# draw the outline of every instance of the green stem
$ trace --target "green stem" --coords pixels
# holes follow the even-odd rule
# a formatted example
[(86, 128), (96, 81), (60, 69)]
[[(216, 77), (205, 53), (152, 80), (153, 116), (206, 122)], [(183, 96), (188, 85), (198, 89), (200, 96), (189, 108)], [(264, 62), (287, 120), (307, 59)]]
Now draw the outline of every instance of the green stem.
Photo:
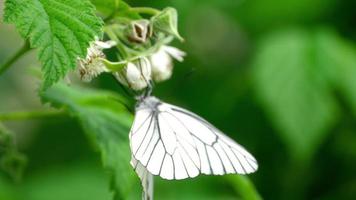
[(40, 110), (38, 111), (26, 111), (16, 112), (0, 113), (0, 121), (11, 121), (16, 120), (14, 121), (20, 120), (37, 119), (41, 119), (51, 117), (55, 117), (67, 115), (65, 114), (67, 113), (62, 110)]
[(113, 10), (111, 14), (104, 19), (104, 22), (107, 23), (112, 19), (114, 18), (119, 7), (119, 0), (115, 0), (115, 5)]
[(112, 62), (105, 59), (100, 59), (111, 72), (117, 72), (122, 70), (127, 64), (127, 62)]
[(148, 7), (134, 7), (129, 9), (132, 11), (135, 12), (142, 14), (155, 15), (156, 15), (160, 13), (161, 12), (157, 9)]
[(120, 40), (116, 35), (112, 29), (110, 28), (112, 27), (104, 27), (104, 32), (107, 34), (110, 39), (116, 42), (117, 42), (116, 48), (117, 48), (124, 60), (125, 58), (126, 60), (127, 56), (128, 56), (124, 46), (123, 45)]
[(0, 75), (2, 74), (11, 66), (22, 56), (30, 50), (30, 45), (28, 41), (26, 41), (24, 45), (11, 57), (6, 61), (5, 62), (5, 63), (0, 66)]

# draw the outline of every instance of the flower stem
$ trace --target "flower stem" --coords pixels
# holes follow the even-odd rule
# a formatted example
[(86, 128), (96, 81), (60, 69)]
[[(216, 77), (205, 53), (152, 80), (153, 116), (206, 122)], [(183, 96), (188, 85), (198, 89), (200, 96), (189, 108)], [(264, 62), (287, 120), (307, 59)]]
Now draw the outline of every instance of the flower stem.
[(110, 39), (116, 42), (117, 42), (116, 48), (117, 48), (122, 57), (122, 59), (126, 59), (128, 56), (124, 46), (120, 40), (114, 32), (111, 27), (104, 27), (104, 31), (108, 36)]
[(30, 45), (28, 41), (25, 41), (24, 45), (11, 57), (6, 61), (5, 62), (5, 63), (0, 66), (0, 75), (2, 74), (11, 66), (22, 56), (30, 50)]
[(114, 4), (115, 2), (115, 4), (114, 8), (111, 14), (102, 20), (106, 23), (109, 23), (110, 20), (114, 18), (117, 11), (119, 7), (119, 0), (115, 0)]
[(0, 113), (0, 121), (16, 121), (20, 120), (37, 119), (41, 119), (51, 117), (55, 117), (67, 115), (65, 114), (67, 113), (62, 110), (40, 110), (38, 111), (24, 111), (16, 112)]
[(100, 59), (108, 69), (112, 72), (117, 72), (122, 70), (127, 64), (128, 63), (124, 61), (118, 62), (112, 62), (105, 59)]
[(146, 7), (134, 7), (129, 9), (131, 10), (131, 11), (143, 14), (154, 15), (156, 15), (160, 13), (160, 11), (154, 8)]

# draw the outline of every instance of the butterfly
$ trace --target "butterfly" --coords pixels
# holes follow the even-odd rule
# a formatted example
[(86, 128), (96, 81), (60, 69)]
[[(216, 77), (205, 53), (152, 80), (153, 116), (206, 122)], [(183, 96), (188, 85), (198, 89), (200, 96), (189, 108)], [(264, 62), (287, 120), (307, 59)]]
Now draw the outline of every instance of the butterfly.
[(131, 164), (140, 178), (146, 194), (145, 199), (152, 199), (153, 191), (153, 175), (157, 175), (164, 179), (171, 180), (178, 180), (195, 177), (200, 174), (213, 175), (236, 174), (248, 174), (254, 172), (259, 168), (256, 159), (245, 149), (201, 117), (185, 109), (163, 102), (154, 96), (149, 96), (144, 98), (137, 104), (135, 118), (129, 136), (132, 155)]

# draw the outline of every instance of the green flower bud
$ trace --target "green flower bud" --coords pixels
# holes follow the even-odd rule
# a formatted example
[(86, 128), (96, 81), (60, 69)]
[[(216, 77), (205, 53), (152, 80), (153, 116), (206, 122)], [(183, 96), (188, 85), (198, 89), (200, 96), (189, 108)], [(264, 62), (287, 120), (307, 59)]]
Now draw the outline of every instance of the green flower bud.
[(154, 30), (157, 30), (174, 36), (180, 40), (182, 41), (184, 40), (180, 35), (178, 31), (178, 17), (176, 9), (169, 7), (168, 7), (158, 14), (152, 17), (151, 19), (152, 25)]
[(149, 38), (152, 34), (152, 30), (150, 26), (150, 22), (149, 21), (145, 19), (140, 19), (142, 20), (138, 20), (132, 21), (128, 30), (128, 39), (132, 42), (141, 43), (145, 43)]

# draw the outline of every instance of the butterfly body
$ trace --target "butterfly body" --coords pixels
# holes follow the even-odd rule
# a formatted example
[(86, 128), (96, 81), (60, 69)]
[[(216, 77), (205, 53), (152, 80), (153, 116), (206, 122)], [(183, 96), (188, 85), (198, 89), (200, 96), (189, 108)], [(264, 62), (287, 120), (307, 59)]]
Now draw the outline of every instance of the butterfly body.
[(195, 177), (200, 174), (214, 175), (233, 174), (246, 174), (251, 173), (257, 170), (258, 166), (255, 158), (242, 147), (205, 120), (197, 115), (187, 110), (161, 101), (155, 97), (149, 96), (141, 100), (136, 107), (136, 116), (130, 134), (130, 144), (133, 157), (132, 164), (137, 172), (139, 168), (141, 168), (152, 174), (169, 180), (176, 179), (176, 180)]
[(160, 100), (158, 98), (151, 96), (147, 96), (149, 97), (144, 97), (140, 100), (136, 106), (136, 114), (139, 110), (146, 109), (152, 109), (150, 110), (154, 111), (158, 110), (160, 105), (162, 104)]

